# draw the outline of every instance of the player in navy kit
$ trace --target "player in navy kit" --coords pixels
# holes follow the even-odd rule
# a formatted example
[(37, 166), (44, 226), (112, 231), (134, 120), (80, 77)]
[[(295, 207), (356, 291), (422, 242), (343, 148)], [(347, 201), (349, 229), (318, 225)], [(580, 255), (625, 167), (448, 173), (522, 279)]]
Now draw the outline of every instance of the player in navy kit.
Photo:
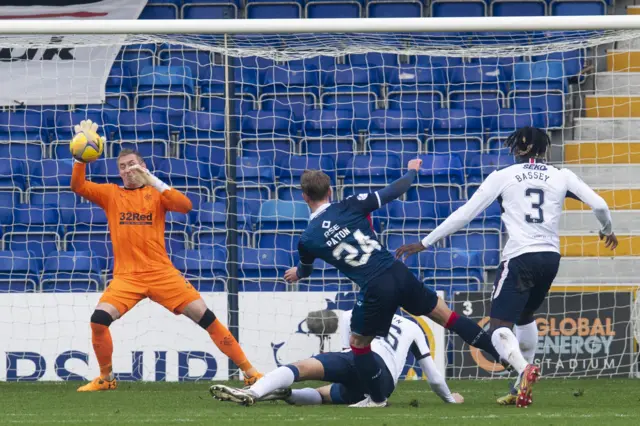
[(492, 345), (488, 335), (474, 322), (451, 311), (434, 291), (424, 286), (403, 263), (398, 261), (379, 243), (368, 219), (370, 213), (405, 193), (411, 187), (422, 161), (416, 159), (409, 162), (408, 171), (404, 176), (377, 192), (361, 194), (336, 203), (330, 203), (332, 193), (329, 176), (318, 170), (306, 170), (301, 179), (303, 197), (312, 211), (308, 227), (302, 235), (298, 246), (300, 261), (297, 267), (290, 268), (285, 274), (285, 280), (292, 282), (310, 276), (313, 270), (313, 260), (319, 258), (334, 266), (359, 286), (360, 290), (352, 316), (350, 342), (356, 369), (367, 392), (368, 397), (354, 407), (386, 407), (386, 399), (381, 390), (381, 368), (371, 350), (371, 341), (377, 336), (386, 337), (395, 311), (400, 307), (415, 315), (425, 315), (458, 334), (468, 343), (490, 353), (498, 360), (499, 356)]

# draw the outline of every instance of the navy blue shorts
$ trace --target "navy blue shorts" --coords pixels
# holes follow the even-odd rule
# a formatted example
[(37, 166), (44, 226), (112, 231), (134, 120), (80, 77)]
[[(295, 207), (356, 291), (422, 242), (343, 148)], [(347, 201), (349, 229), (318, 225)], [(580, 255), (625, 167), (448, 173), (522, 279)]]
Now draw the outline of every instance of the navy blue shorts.
[[(361, 385), (355, 365), (354, 356), (352, 352), (328, 352), (313, 357), (322, 363), (324, 370), (324, 375), (323, 380), (332, 383), (331, 392), (330, 390), (331, 399), (334, 404), (353, 404), (363, 400), (365, 397), (365, 392)], [(383, 360), (378, 354), (374, 353), (374, 357), (382, 372), (382, 375), (380, 380), (382, 393), (387, 399), (394, 390), (395, 386), (393, 378)]]
[(501, 263), (495, 281), (492, 295), (491, 318), (507, 321), (511, 323), (518, 323), (523, 311), (535, 312), (541, 305), (546, 297), (558, 271), (561, 255), (555, 252), (536, 252), (532, 253), (526, 253)]
[(359, 293), (352, 313), (351, 326), (352, 332), (362, 336), (377, 336), (386, 337), (394, 315), (400, 306), (413, 315), (428, 315), (435, 308), (438, 301), (437, 293), (421, 283), (403, 262), (396, 261), (386, 272), (370, 281)]

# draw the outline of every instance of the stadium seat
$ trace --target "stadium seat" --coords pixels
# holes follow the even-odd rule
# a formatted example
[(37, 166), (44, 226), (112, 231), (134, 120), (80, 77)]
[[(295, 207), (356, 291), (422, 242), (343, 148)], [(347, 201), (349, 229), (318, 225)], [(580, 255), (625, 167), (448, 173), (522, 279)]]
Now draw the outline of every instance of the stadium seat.
[(348, 0), (340, 0), (336, 1), (332, 0), (312, 0), (305, 3), (305, 17), (310, 19), (331, 18), (359, 18), (363, 16), (362, 5), (362, 1)]
[(354, 121), (354, 115), (352, 110), (321, 109), (323, 110), (312, 110), (307, 112), (303, 138), (301, 141), (301, 154), (327, 155), (333, 158), (339, 175), (344, 175), (348, 161), (356, 150), (356, 142), (354, 137), (358, 132), (358, 127)]
[(40, 261), (33, 252), (12, 250), (10, 251), (0, 251), (0, 293), (27, 292), (38, 292)]
[[(477, 230), (489, 229), (494, 230), (502, 230), (501, 212), (501, 208), (498, 202), (494, 202), (483, 212), (471, 221), (467, 227), (468, 229)], [(439, 203), (437, 206), (437, 215), (440, 220), (444, 220), (460, 207), (465, 204), (466, 201), (453, 201), (449, 203)]]
[(434, 0), (431, 4), (431, 17), (481, 17), (487, 15), (487, 7), (485, 2), (480, 0)]
[(48, 126), (45, 118), (42, 113), (38, 112), (22, 111), (14, 112), (0, 112), (0, 158), (4, 159), (9, 158), (35, 160), (39, 160), (44, 156), (45, 146), (44, 144), (47, 140), (46, 130)]
[(353, 110), (354, 116), (358, 118), (368, 118), (371, 112), (376, 106), (381, 94), (381, 90), (382, 74), (378, 68), (355, 67), (348, 65), (337, 64), (334, 68), (322, 70), (321, 75), (323, 90), (321, 97), (321, 102), (324, 108), (348, 109)]
[(142, 70), (138, 80), (138, 90), (134, 100), (134, 103), (139, 110), (149, 110), (153, 112), (161, 112), (173, 116), (182, 116), (185, 111), (192, 109), (192, 99), (194, 92), (194, 82), (190, 67), (182, 66), (158, 66), (154, 67), (147, 67)]
[(244, 248), (239, 251), (239, 274), (241, 278), (240, 291), (286, 291), (286, 285), (283, 280), (284, 272), (291, 267), (293, 263), (291, 254), (285, 250), (275, 249), (260, 249)]
[(206, 163), (197, 160), (185, 159), (166, 158), (157, 161), (155, 172), (156, 176), (172, 187), (182, 191), (192, 202), (194, 209), (198, 209), (202, 203), (210, 201), (212, 194), (212, 178), (209, 167)]
[(280, 110), (282, 109), (291, 111), (296, 119), (302, 119), (304, 116), (304, 111), (309, 108), (315, 108), (318, 104), (320, 89), (319, 71), (315, 68), (311, 67), (306, 67), (302, 64), (289, 64), (279, 65), (277, 64), (264, 71), (264, 75), (261, 86), (261, 93), (259, 99), (262, 109), (267, 110)]
[(238, 0), (184, 0), (184, 5), (182, 6), (181, 13), (182, 19), (236, 19), (238, 16), (238, 11), (242, 6), (242, 2)]
[(386, 78), (389, 85), (388, 92), (388, 105), (390, 109), (399, 109), (403, 111), (418, 112), (425, 118), (429, 118), (433, 116), (435, 110), (442, 108), (444, 103), (447, 80), (446, 71), (442, 68), (412, 64), (404, 64), (397, 67), (388, 68)]
[(501, 239), (501, 235), (500, 231), (492, 230), (477, 231), (469, 230), (458, 232), (449, 236), (445, 242), (445, 246), (452, 249), (477, 253), (481, 259), (483, 268), (488, 269), (497, 268), (500, 262)]
[(449, 88), (449, 107), (452, 109), (464, 109), (473, 108), (479, 110), (481, 114), (480, 117), (484, 117), (494, 115), (503, 105), (507, 89), (505, 75), (499, 65), (483, 65), (476, 63), (472, 63), (455, 69), (451, 75), (451, 80)]
[(138, 19), (177, 19), (179, 16), (179, 6), (182, 0), (150, 0), (142, 11)]
[(102, 277), (99, 275), (106, 265), (106, 260), (101, 267), (99, 260), (92, 252), (86, 251), (62, 251), (62, 252), (50, 252), (45, 259), (40, 284), (43, 292), (96, 292), (100, 290), (102, 286)]
[(70, 186), (73, 167), (73, 159), (66, 159), (64, 160), (49, 160), (33, 161), (28, 163), (30, 178), (30, 185), (26, 192), (26, 201), (33, 205), (53, 204), (57, 205), (62, 209), (74, 209), (83, 199), (71, 191)]
[(226, 251), (222, 249), (199, 249), (195, 250), (187, 250), (176, 253), (170, 257), (174, 266), (184, 274), (186, 279), (199, 291), (204, 292), (225, 291), (227, 271), (226, 270)]
[(483, 147), (483, 133), (484, 129), (482, 111), (472, 108), (466, 108), (464, 109), (445, 109), (439, 110), (434, 114), (432, 135), (427, 137), (427, 152), (446, 155), (453, 153), (459, 156), (465, 165), (472, 158), (479, 155), (482, 151)]
[(278, 177), (278, 183), (276, 187), (276, 198), (280, 200), (291, 201), (300, 201), (303, 199), (300, 187), (300, 177), (306, 169), (312, 169), (321, 170), (330, 176), (332, 187), (335, 187), (337, 180), (336, 171), (336, 167), (332, 157), (316, 155), (303, 155), (305, 156), (294, 155), (290, 156), (281, 158), (276, 168), (276, 173)]
[(407, 193), (407, 201), (427, 201), (446, 202), (461, 199), (462, 195), (462, 186), (464, 183), (464, 170), (463, 165), (459, 157), (453, 154), (447, 155), (428, 155), (424, 154), (419, 156), (423, 161), (422, 167), (418, 173), (417, 184), (413, 186)]
[(63, 241), (62, 247), (64, 250), (81, 252), (86, 251), (90, 252), (102, 262), (108, 263), (113, 257), (113, 250), (106, 215), (102, 208), (89, 204), (85, 204), (74, 210), (67, 209), (60, 212), (61, 222), (64, 228)]
[[(272, 194), (275, 189), (274, 168), (272, 163), (267, 159), (259, 159), (255, 157), (243, 157), (237, 159), (236, 176), (237, 184), (237, 195), (240, 201), (246, 204), (251, 215), (256, 216), (259, 211), (259, 207), (261, 202), (272, 198)], [(223, 201), (227, 198), (226, 187), (216, 187), (214, 190), (214, 197), (216, 201)], [(222, 180), (226, 179), (222, 169), (218, 178)]]
[(386, 225), (381, 238), (389, 250), (394, 250), (404, 243), (414, 242), (438, 226), (439, 218), (437, 206), (445, 203), (436, 203), (425, 201), (404, 201), (395, 200), (388, 204), (385, 221)]
[(578, 15), (582, 16), (597, 15), (607, 15), (607, 3), (602, 0), (553, 0), (550, 4), (550, 15), (557, 16), (571, 16)]
[[(213, 249), (226, 247), (227, 229), (227, 223), (228, 217), (225, 202), (217, 202), (213, 203), (203, 203), (199, 209), (192, 211), (192, 215), (194, 224), (194, 231), (192, 237), (193, 244), (195, 249)], [(249, 210), (241, 202), (237, 206), (236, 221), (239, 241), (241, 246), (251, 246), (252, 242), (251, 232), (252, 228), (251, 216), (245, 213)]]
[(284, 250), (292, 253), (297, 251), (300, 234), (306, 229), (310, 213), (309, 208), (304, 201), (267, 200), (261, 205), (257, 221), (254, 246), (260, 248), (271, 248)]
[(372, 154), (377, 155), (384, 155), (388, 153), (399, 157), (402, 166), (406, 166), (409, 160), (423, 151), (424, 120), (420, 113), (411, 110), (390, 109), (386, 110), (376, 110), (371, 115), (370, 133), (365, 142), (365, 149)]
[(167, 211), (165, 215), (165, 248), (170, 256), (173, 254), (184, 250), (190, 248), (190, 243), (191, 227), (188, 214), (178, 213), (180, 212)]
[(295, 146), (291, 136), (297, 133), (296, 123), (290, 111), (286, 110), (275, 111), (271, 110), (258, 110), (251, 111), (243, 117), (241, 125), (241, 138), (239, 142), (240, 155), (244, 157), (255, 157), (261, 160), (269, 161), (273, 164), (278, 162), (281, 158), (286, 157), (295, 152)]
[(545, 112), (546, 128), (562, 128), (564, 124), (564, 108), (565, 94), (568, 89), (568, 81), (561, 63), (546, 62), (526, 62), (515, 64), (514, 71), (514, 84), (508, 95), (509, 102), (515, 109), (528, 110), (539, 109)]
[(376, 155), (358, 154), (353, 156), (347, 165), (347, 170), (342, 188), (341, 199), (357, 194), (374, 192), (383, 188), (395, 180), (400, 177), (402, 168), (399, 157), (392, 154)]
[(488, 152), (493, 154), (511, 155), (508, 149), (503, 147), (504, 142), (513, 131), (526, 126), (531, 126), (541, 128), (545, 128), (545, 120), (542, 116), (544, 112), (535, 109), (533, 114), (529, 111), (523, 111), (511, 109), (501, 109), (496, 117), (492, 117), (487, 126), (491, 130), (487, 135), (487, 144)]
[(422, 252), (418, 255), (419, 266), (425, 276), (425, 283), (428, 285), (435, 285), (437, 290), (444, 290), (449, 294), (456, 291), (477, 291), (484, 282), (484, 276), (482, 268), (482, 261), (478, 253), (451, 249), (439, 249), (433, 250), (429, 249)]
[(211, 176), (217, 176), (220, 170), (225, 164), (225, 122), (223, 114), (214, 114), (206, 112), (199, 112), (187, 111), (184, 115), (183, 122), (178, 139), (178, 153), (180, 157), (199, 161), (204, 163), (209, 166)]
[(111, 149), (110, 156), (117, 157), (121, 149), (126, 148), (137, 149), (146, 160), (149, 167), (150, 157), (166, 157), (168, 152), (169, 130), (169, 123), (167, 114), (159, 112), (153, 112), (149, 110), (137, 110), (135, 111), (120, 111), (107, 113), (106, 117), (108, 124), (104, 126), (113, 134), (111, 141), (108, 145)]
[(298, 292), (308, 291), (341, 292), (354, 292), (354, 285), (352, 281), (344, 276), (333, 266), (317, 258), (314, 262), (314, 269), (311, 276), (298, 282)]
[(289, 1), (267, 0), (248, 0), (245, 8), (246, 18), (251, 19), (295, 19), (302, 18), (303, 14), (302, 1)]
[(426, 55), (413, 55), (408, 57), (408, 61), (409, 65), (416, 66), (416, 65), (421, 68), (432, 68), (443, 73), (444, 78), (446, 78), (445, 83), (448, 83), (450, 75), (458, 69), (458, 68), (463, 67), (466, 62), (461, 57), (457, 57)]
[(491, 4), (491, 16), (545, 16), (547, 13), (547, 3), (542, 0), (494, 0)]
[(143, 69), (154, 65), (155, 63), (157, 45), (148, 43), (150, 44), (127, 45), (122, 48), (118, 54), (114, 62), (113, 68), (123, 70), (131, 78), (131, 82), (130, 86), (133, 88), (137, 86), (137, 79)]
[(12, 209), (13, 205), (21, 202), (27, 187), (28, 170), (24, 161), (11, 158), (0, 161), (0, 211), (7, 209)]
[(32, 251), (37, 258), (45, 258), (48, 253), (59, 250), (61, 242), (60, 233), (60, 223), (58, 210), (49, 206), (34, 206), (26, 204), (17, 204), (12, 211), (6, 210), (0, 210), (0, 215), (5, 216), (0, 219), (2, 226), (2, 237), (0, 250)]
[(472, 159), (467, 168), (467, 197), (471, 197), (477, 188), (484, 180), (484, 178), (494, 171), (507, 167), (515, 163), (513, 156), (496, 154), (485, 154)]
[(555, 52), (542, 55), (536, 55), (531, 58), (532, 62), (548, 61), (549, 62), (558, 62), (562, 64), (563, 68), (563, 74), (570, 79), (575, 79), (582, 84), (586, 77), (582, 72), (586, 65), (585, 60), (587, 56), (586, 49), (576, 49), (576, 50), (561, 52)]
[(369, 0), (367, 3), (367, 17), (372, 18), (391, 18), (414, 17), (423, 17), (423, 3), (419, 0)]
[(200, 50), (182, 45), (167, 45), (160, 48), (158, 52), (159, 65), (170, 67), (188, 67), (191, 71), (191, 76), (196, 80), (206, 80), (211, 77), (212, 69), (215, 62), (212, 52), (205, 50)]

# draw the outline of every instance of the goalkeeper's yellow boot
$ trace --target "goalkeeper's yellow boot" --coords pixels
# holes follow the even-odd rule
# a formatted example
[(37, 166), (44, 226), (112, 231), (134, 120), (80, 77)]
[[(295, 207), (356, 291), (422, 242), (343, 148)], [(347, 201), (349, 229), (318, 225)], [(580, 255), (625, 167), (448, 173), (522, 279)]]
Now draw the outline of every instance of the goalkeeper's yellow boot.
[(250, 376), (246, 375), (246, 373), (242, 374), (246, 377), (244, 377), (244, 382), (245, 386), (251, 386), (264, 376), (262, 373), (256, 372), (256, 373)]
[(87, 384), (82, 386), (77, 389), (78, 392), (89, 392), (100, 391), (115, 390), (117, 387), (117, 383), (116, 379), (108, 380), (101, 377), (97, 377), (92, 381)]
[(528, 407), (532, 402), (532, 387), (540, 379), (540, 368), (532, 364), (529, 364), (522, 373), (520, 377), (520, 382), (517, 388), (518, 394), (517, 392), (516, 408)]

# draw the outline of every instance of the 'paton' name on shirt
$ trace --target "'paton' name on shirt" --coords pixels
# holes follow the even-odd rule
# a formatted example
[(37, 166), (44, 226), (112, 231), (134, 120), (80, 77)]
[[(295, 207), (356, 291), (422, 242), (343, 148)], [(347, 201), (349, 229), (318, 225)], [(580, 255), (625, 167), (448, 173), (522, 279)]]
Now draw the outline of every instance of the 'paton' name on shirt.
[(334, 225), (332, 228), (325, 232), (324, 236), (327, 238), (326, 244), (328, 247), (332, 247), (336, 245), (349, 235), (352, 233), (346, 228), (340, 228), (339, 225)]

